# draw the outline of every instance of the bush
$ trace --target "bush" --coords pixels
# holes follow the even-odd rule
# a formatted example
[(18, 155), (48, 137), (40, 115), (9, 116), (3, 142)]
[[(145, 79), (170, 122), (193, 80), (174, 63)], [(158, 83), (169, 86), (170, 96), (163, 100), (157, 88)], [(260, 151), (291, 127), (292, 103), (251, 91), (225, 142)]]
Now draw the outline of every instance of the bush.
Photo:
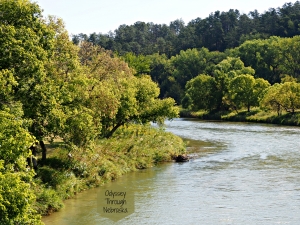
[(57, 211), (63, 207), (63, 203), (62, 200), (58, 194), (54, 189), (50, 188), (43, 187), (36, 190), (36, 197), (37, 197), (36, 201), (35, 206), (38, 212), (43, 215), (48, 215), (52, 213), (53, 212)]

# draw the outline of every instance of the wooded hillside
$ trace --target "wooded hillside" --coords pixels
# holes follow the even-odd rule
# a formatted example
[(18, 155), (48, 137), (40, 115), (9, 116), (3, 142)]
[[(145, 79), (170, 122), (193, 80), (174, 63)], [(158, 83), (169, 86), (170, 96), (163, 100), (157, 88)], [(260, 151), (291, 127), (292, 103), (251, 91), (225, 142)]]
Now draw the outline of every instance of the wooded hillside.
[(124, 24), (114, 31), (107, 34), (96, 33), (88, 34), (78, 34), (73, 36), (74, 43), (78, 43), (83, 40), (88, 41), (107, 49), (123, 54), (127, 52), (132, 52), (136, 54), (140, 54), (149, 55), (155, 53), (165, 54), (169, 57), (176, 55), (182, 50), (205, 47), (211, 51), (223, 51), (227, 49), (237, 47), (245, 41), (260, 38), (267, 38), (271, 36), (290, 37), (300, 34), (299, 23), (300, 25), (300, 4), (298, 0), (294, 3), (286, 3), (280, 8), (271, 8), (267, 11), (261, 14), (257, 10), (251, 11), (247, 14), (240, 13), (238, 9), (232, 9), (227, 12), (216, 11), (212, 13), (206, 18), (196, 18), (186, 24), (181, 20), (172, 21), (169, 25), (163, 24), (146, 23), (142, 21), (138, 21), (132, 25), (128, 25)]

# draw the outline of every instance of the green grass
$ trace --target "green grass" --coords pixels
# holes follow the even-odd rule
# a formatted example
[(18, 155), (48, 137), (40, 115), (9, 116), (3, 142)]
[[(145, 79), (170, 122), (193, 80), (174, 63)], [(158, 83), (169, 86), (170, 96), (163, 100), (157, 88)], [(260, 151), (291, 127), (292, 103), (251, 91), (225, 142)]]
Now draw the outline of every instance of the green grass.
[(35, 207), (43, 216), (59, 210), (62, 206), (62, 200), (71, 198), (77, 193), (89, 188), (100, 186), (105, 183), (117, 179), (124, 174), (135, 170), (148, 168), (154, 166), (158, 163), (167, 161), (171, 161), (174, 155), (183, 154), (186, 152), (185, 144), (182, 139), (170, 133), (148, 126), (133, 125), (128, 127), (124, 127), (118, 130), (112, 138), (98, 140), (91, 149), (78, 149), (71, 151), (72, 159), (68, 157), (69, 150), (62, 147), (58, 147), (52, 150), (51, 155), (46, 161), (43, 166), (38, 169), (36, 181), (36, 193), (37, 199)]
[(300, 112), (295, 112), (294, 114), (290, 113), (284, 112), (280, 115), (273, 111), (265, 111), (258, 108), (252, 108), (250, 112), (245, 109), (237, 111), (239, 112), (233, 111), (223, 111), (213, 112), (201, 111), (193, 112), (183, 109), (181, 114), (180, 112), (180, 117), (190, 117), (202, 119), (207, 120), (222, 120), (238, 122), (249, 122), (268, 123), (285, 125), (300, 126)]

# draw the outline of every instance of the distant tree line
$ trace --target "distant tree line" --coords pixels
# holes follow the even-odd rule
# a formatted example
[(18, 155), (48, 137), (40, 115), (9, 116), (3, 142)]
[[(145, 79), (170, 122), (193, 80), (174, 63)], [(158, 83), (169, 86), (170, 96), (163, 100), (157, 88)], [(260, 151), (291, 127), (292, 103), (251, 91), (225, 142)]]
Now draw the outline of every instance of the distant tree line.
[[(130, 67), (134, 69), (136, 77), (145, 74), (149, 74), (154, 82), (158, 83), (160, 90), (160, 98), (170, 97), (183, 107), (195, 110), (201, 109), (212, 110), (232, 109), (236, 110), (245, 107), (249, 110), (253, 106), (259, 106), (263, 108), (276, 110), (279, 115), (283, 109), (289, 112), (294, 112), (296, 108), (297, 98), (288, 103), (282, 96), (287, 97), (286, 93), (294, 93), (290, 96), (298, 96), (297, 87), (300, 76), (300, 57), (298, 53), (300, 36), (300, 2), (288, 3), (277, 9), (271, 8), (260, 15), (256, 9), (247, 15), (231, 9), (227, 12), (216, 11), (204, 19), (198, 18), (185, 25), (182, 20), (175, 20), (168, 25), (138, 22), (133, 25), (122, 25), (113, 32), (106, 34), (99, 34), (93, 33), (89, 35), (83, 34), (73, 35), (73, 43), (80, 45), (84, 40), (111, 50), (126, 61)], [(268, 95), (265, 90), (269, 90)]]
[[(136, 55), (133, 53), (127, 53), (121, 56), (135, 72), (135, 76), (140, 76), (144, 74), (149, 74), (154, 82), (158, 84), (160, 88), (160, 98), (172, 97), (177, 103), (187, 107), (191, 103), (189, 97), (194, 96), (198, 96), (197, 103), (192, 105), (209, 110), (217, 109), (215, 110), (228, 109), (229, 105), (236, 109), (242, 105), (234, 102), (231, 88), (235, 88), (242, 85), (241, 77), (235, 78), (241, 75), (248, 75), (242, 82), (249, 82), (249, 86), (259, 87), (263, 80), (271, 85), (288, 81), (297, 82), (300, 78), (300, 56), (299, 52), (300, 44), (300, 36), (295, 36), (291, 38), (285, 38), (274, 36), (267, 39), (260, 39), (248, 40), (236, 48), (228, 49), (224, 52), (214, 51), (210, 51), (206, 48), (183, 50), (178, 54), (169, 58), (164, 54), (157, 53), (150, 55)], [(204, 94), (203, 90), (195, 89), (191, 82), (199, 83), (201, 79), (206, 89), (211, 89), (212, 92)], [(256, 96), (254, 106), (259, 105), (258, 96)], [(198, 75), (204, 75), (213, 78), (213, 80), (206, 77), (198, 78)], [(234, 77), (236, 84), (229, 84)], [(249, 81), (249, 76), (256, 80)], [(242, 97), (241, 93), (235, 97)], [(204, 103), (209, 100), (211, 104)], [(244, 108), (249, 106), (244, 104)], [(189, 90), (192, 86), (193, 91)], [(264, 88), (269, 85), (263, 85)]]
[(198, 18), (191, 21), (186, 25), (183, 21), (178, 19), (172, 22), (168, 25), (162, 24), (147, 23), (139, 21), (132, 25), (121, 25), (113, 32), (106, 34), (99, 33), (85, 34), (81, 33), (77, 34), (72, 37), (74, 43), (78, 44), (82, 41), (87, 41), (118, 53), (122, 55), (128, 52), (136, 54), (150, 55), (155, 53), (164, 54), (169, 57), (179, 54), (181, 50), (204, 47), (211, 51), (224, 51), (231, 48), (237, 47), (245, 41), (260, 38), (268, 38), (272, 36), (287, 37), (292, 37), (300, 34), (299, 23), (300, 25), (300, 1), (293, 3), (286, 3), (280, 8), (271, 8), (267, 11), (261, 14), (257, 10), (251, 11), (248, 15), (232, 9), (227, 12), (216, 11), (204, 19)]

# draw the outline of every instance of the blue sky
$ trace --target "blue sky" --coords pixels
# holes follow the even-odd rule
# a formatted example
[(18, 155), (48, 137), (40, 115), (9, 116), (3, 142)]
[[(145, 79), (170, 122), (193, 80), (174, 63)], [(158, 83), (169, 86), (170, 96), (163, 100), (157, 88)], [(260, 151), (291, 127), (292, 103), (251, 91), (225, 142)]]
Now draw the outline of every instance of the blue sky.
[(43, 16), (54, 15), (63, 19), (69, 34), (73, 34), (84, 33), (89, 34), (94, 32), (99, 33), (107, 33), (116, 29), (122, 24), (131, 25), (138, 21), (151, 22), (158, 24), (168, 24), (177, 19), (182, 19), (186, 24), (197, 17), (206, 18), (211, 13), (217, 11), (227, 11), (230, 9), (237, 9), (242, 13), (248, 13), (256, 9), (261, 13), (271, 8), (281, 7), (287, 2), (293, 3), (297, 0), (292, 1), (284, 0), (208, 0), (204, 1), (198, 0), (104, 0), (31, 0), (37, 2), (44, 11)]

